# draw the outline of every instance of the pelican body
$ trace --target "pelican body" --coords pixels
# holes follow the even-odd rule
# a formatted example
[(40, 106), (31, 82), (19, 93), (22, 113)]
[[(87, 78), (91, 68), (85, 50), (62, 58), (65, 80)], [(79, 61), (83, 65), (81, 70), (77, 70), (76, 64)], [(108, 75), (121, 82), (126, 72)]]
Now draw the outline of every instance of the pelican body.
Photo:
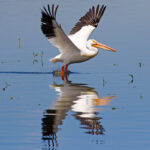
[(55, 8), (53, 4), (51, 8), (48, 4), (47, 9), (43, 6), (42, 14), (41, 23), (42, 21), (41, 28), (43, 34), (47, 37), (49, 42), (56, 47), (57, 47), (60, 53), (56, 56), (53, 58), (49, 60), (54, 63), (58, 62), (62, 62), (64, 64), (61, 68), (61, 75), (63, 80), (64, 69), (66, 72), (69, 64), (78, 63), (86, 61), (92, 58), (98, 54), (98, 48), (99, 48), (111, 51), (116, 52), (116, 50), (105, 45), (100, 43), (93, 39), (88, 40), (89, 35), (93, 32), (93, 30), (97, 27), (100, 20), (103, 15), (106, 8), (106, 6), (102, 5), (103, 6), (97, 5), (96, 9), (94, 6), (82, 17), (80, 19), (75, 25), (72, 29), (69, 35), (66, 35), (61, 27), (57, 22), (56, 20), (56, 16), (58, 8), (58, 4)]

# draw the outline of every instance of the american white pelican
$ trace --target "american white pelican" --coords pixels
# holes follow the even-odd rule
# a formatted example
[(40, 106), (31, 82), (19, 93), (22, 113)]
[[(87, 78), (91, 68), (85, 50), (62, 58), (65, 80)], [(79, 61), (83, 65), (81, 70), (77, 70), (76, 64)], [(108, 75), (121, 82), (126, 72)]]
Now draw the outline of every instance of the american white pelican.
[(63, 80), (64, 69), (66, 72), (69, 64), (83, 62), (92, 58), (98, 54), (98, 49), (96, 48), (99, 48), (115, 52), (117, 51), (105, 45), (100, 43), (93, 39), (88, 40), (89, 36), (98, 25), (99, 22), (106, 8), (106, 6), (102, 5), (103, 6), (97, 5), (96, 9), (94, 6), (82, 17), (80, 19), (75, 25), (72, 29), (69, 35), (66, 35), (61, 27), (62, 26), (58, 24), (56, 20), (56, 15), (58, 8), (58, 4), (55, 8), (53, 4), (51, 8), (48, 4), (47, 9), (44, 6), (42, 12), (41, 10), (42, 15), (41, 22), (42, 22), (41, 27), (41, 29), (44, 34), (48, 39), (49, 42), (59, 49), (60, 54), (49, 60), (54, 63), (59, 62), (63, 62), (63, 66), (61, 68), (61, 75)]

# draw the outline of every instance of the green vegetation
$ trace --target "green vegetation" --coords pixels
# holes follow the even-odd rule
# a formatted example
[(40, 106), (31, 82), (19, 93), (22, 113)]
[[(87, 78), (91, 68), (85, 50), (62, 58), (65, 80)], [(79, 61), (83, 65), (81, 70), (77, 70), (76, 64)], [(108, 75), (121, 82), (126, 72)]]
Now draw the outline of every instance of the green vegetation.
[(38, 57), (38, 53), (33, 52), (33, 64), (38, 62), (37, 55)]
[(11, 100), (15, 99), (11, 96), (8, 98)]
[[(33, 64), (40, 62), (39, 61), (39, 57), (38, 59), (39, 54), (34, 52), (33, 53)], [(40, 58), (41, 65), (43, 68), (44, 63), (43, 59), (44, 53), (45, 52), (41, 51)]]

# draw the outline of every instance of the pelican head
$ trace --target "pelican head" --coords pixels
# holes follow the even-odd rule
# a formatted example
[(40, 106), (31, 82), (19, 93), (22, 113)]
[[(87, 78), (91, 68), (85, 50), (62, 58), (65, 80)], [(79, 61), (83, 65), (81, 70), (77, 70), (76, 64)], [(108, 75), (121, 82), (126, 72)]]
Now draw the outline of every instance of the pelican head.
[(97, 48), (101, 48), (102, 49), (111, 51), (116, 52), (116, 50), (108, 46), (98, 42), (96, 40), (92, 39), (91, 38), (88, 42), (88, 47), (90, 47), (90, 49)]

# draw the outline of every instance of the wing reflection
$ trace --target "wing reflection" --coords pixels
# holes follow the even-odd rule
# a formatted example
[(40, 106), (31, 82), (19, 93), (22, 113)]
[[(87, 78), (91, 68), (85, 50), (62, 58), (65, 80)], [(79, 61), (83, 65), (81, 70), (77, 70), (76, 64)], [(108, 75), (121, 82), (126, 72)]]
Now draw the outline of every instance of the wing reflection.
[(72, 106), (72, 111), (77, 112), (74, 115), (76, 119), (80, 120), (81, 126), (82, 124), (81, 128), (86, 129), (85, 133), (94, 135), (94, 134), (98, 135), (99, 134), (104, 134), (104, 129), (99, 120), (103, 118), (101, 118), (96, 116), (96, 115), (100, 110), (101, 109), (97, 109), (96, 106), (103, 106), (108, 105), (115, 96), (105, 97), (98, 97), (98, 93), (96, 91), (92, 90), (93, 91), (89, 91), (81, 92), (83, 93), (79, 96), (78, 97), (76, 101), (75, 99), (75, 103)]
[(108, 105), (115, 96), (105, 97), (99, 97), (97, 92), (93, 88), (89, 87), (85, 84), (72, 83), (69, 81), (64, 81), (63, 84), (54, 84), (49, 86), (55, 89), (55, 90), (58, 94), (58, 98), (51, 107), (51, 108), (45, 111), (44, 116), (42, 120), (42, 131), (43, 135), (42, 139), (45, 141), (48, 141), (49, 147), (52, 147), (52, 149), (59, 144), (57, 144), (57, 136), (56, 134), (59, 128), (59, 125), (61, 125), (63, 120), (64, 120), (68, 111), (70, 110), (74, 112), (73, 116), (78, 120), (80, 121), (81, 126), (80, 128), (84, 129), (85, 133), (95, 135), (93, 134), (100, 135), (104, 134), (104, 129), (100, 122), (101, 117), (97, 117), (97, 113), (101, 110), (100, 107), (96, 106), (101, 106)]
[(47, 110), (46, 110), (42, 119), (42, 135), (43, 133), (42, 140), (44, 141), (48, 141), (48, 148), (49, 150), (51, 146), (52, 148), (53, 150), (55, 146), (58, 146), (57, 141), (57, 134), (56, 136), (57, 130), (57, 125), (55, 125), (56, 111), (57, 110), (49, 109)]

